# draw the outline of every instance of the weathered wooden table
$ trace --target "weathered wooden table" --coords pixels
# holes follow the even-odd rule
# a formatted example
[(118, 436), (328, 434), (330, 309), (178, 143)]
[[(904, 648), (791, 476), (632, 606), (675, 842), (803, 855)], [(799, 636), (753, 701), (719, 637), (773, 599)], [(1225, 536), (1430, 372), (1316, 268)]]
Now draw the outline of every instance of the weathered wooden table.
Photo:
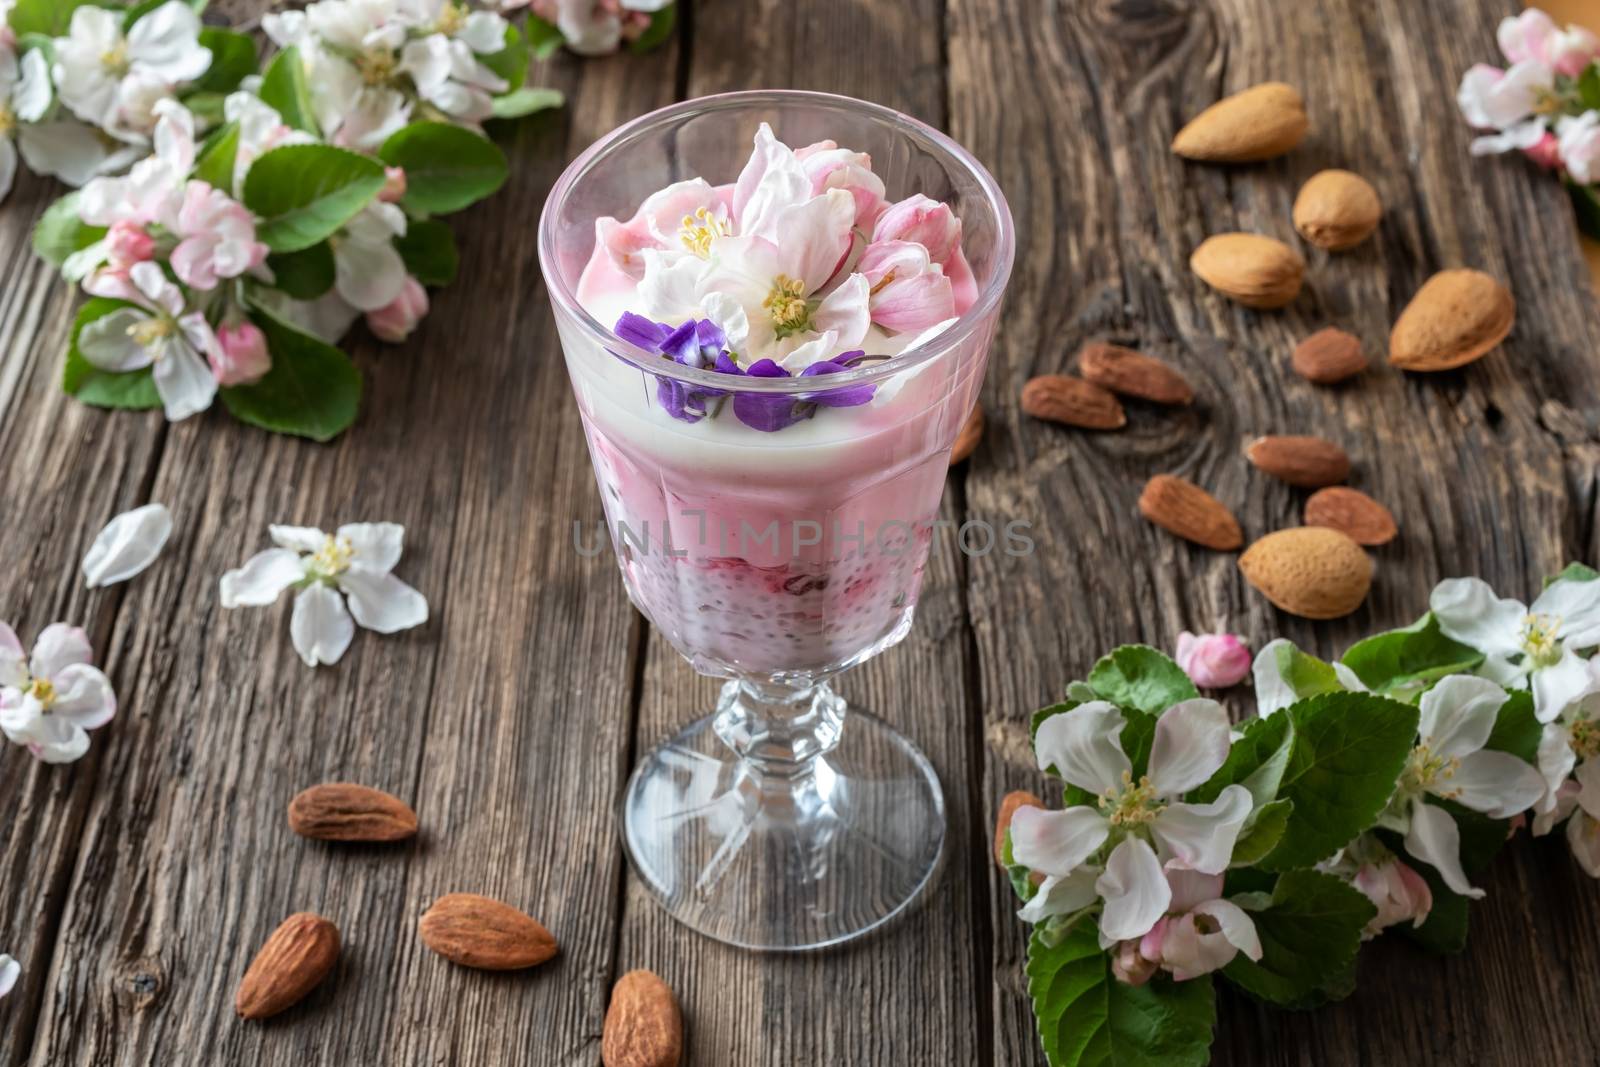
[[(612, 978), (633, 966), (658, 970), (683, 996), (693, 1065), (1038, 1063), (1021, 968), (1025, 935), (988, 849), (995, 804), (1009, 788), (1042, 786), (1027, 749), (1027, 716), (1114, 644), (1225, 624), (1259, 642), (1279, 632), (1329, 655), (1363, 633), (1410, 621), (1439, 577), (1472, 573), (1519, 595), (1570, 557), (1600, 558), (1595, 522), (1600, 328), (1560, 187), (1512, 159), (1472, 163), (1451, 98), (1460, 70), (1493, 54), (1493, 27), (1509, 0), (1103, 0), (906, 0), (900, 3), (686, 1), (681, 38), (650, 57), (552, 61), (537, 76), (569, 93), (569, 108), (497, 132), (516, 163), (510, 186), (461, 220), (462, 277), (404, 349), (353, 341), (369, 385), (360, 424), (330, 447), (269, 436), (213, 415), (169, 427), (158, 414), (104, 414), (62, 398), (56, 385), (75, 295), (25, 249), (29, 225), (59, 190), (26, 178), (0, 213), (0, 615), (28, 634), (59, 618), (87, 625), (122, 703), (81, 764), (46, 768), (10, 745), (0, 755), (0, 944), (26, 964), (20, 987), (0, 1005), (0, 1064), (593, 1064)], [(683, 96), (766, 85), (828, 89), (894, 105), (948, 130), (990, 166), (1010, 196), (1022, 241), (985, 395), (990, 428), (974, 460), (951, 475), (947, 516), (1031, 520), (1041, 547), (1032, 558), (938, 556), (912, 638), (844, 683), (927, 749), (947, 784), (950, 865), (923, 908), (888, 933), (847, 951), (788, 960), (735, 953), (674, 926), (638, 890), (622, 862), (611, 810), (636, 753), (710, 705), (713, 694), (628, 607), (612, 559), (573, 552), (571, 526), (601, 515), (535, 258), (533, 231), (546, 191), (567, 159), (619, 122)], [(1311, 1015), (1276, 1014), (1234, 994), (1221, 999), (1218, 1064), (1500, 1064), (1593, 1062), (1600, 1038), (1600, 892), (1554, 839), (1514, 842), (1493, 872), (1465, 955), (1437, 960), (1392, 937), (1366, 951), (1355, 996)], [(1255, 535), (1297, 521), (1300, 497), (1247, 468), (1240, 443), (1257, 432), (1317, 432), (1345, 442), (1358, 462), (1355, 483), (1394, 506), (1404, 533), (1380, 552), (1373, 596), (1353, 618), (1318, 626), (1281, 616), (1242, 584), (1232, 557), (1193, 549), (1138, 521), (1133, 503), (1147, 475), (1176, 470), (1214, 488)], [(362, 634), (337, 668), (307, 670), (288, 645), (287, 609), (223, 613), (216, 578), (264, 545), (267, 523), (394, 519), (409, 530), (401, 574), (431, 598), (433, 621), (399, 638)], [(1431, 270), (1476, 265), (1510, 282), (1521, 311), (1502, 351), (1460, 373), (1410, 379), (1380, 366), (1351, 388), (1318, 389), (1286, 372), (1289, 347), (1311, 329), (1336, 322), (1380, 352), (1394, 314)], [(1187, 254), (1207, 233), (1244, 228), (1293, 239), (1288, 207), (1301, 179), (1334, 164), (1370, 177), (1388, 206), (1378, 239), (1333, 259), (1313, 253), (1307, 291), (1283, 313), (1255, 314), (1220, 301), (1186, 271)], [(1182, 364), (1201, 394), (1192, 411), (1133, 410), (1126, 432), (1096, 437), (1022, 419), (1015, 400), (1027, 377), (1065, 369), (1079, 343), (1104, 337), (1133, 342)], [(1295, 81), (1307, 96), (1314, 135), (1287, 159), (1234, 170), (1183, 164), (1166, 147), (1181, 120), (1221, 94), (1270, 77)], [(539, 916), (563, 942), (559, 961), (523, 976), (492, 976), (452, 967), (420, 946), (414, 920), (437, 895), (459, 889), (495, 894)], [(248, 959), (279, 919), (302, 908), (332, 916), (348, 944), (338, 975), (302, 1007), (264, 1027), (235, 1020), (230, 998)], [(426, 832), (402, 850), (319, 847), (290, 835), (283, 806), (300, 787), (333, 778), (367, 781), (414, 800)], [(171, 506), (178, 528), (162, 562), (130, 584), (87, 593), (75, 564), (106, 518), (152, 498)]]

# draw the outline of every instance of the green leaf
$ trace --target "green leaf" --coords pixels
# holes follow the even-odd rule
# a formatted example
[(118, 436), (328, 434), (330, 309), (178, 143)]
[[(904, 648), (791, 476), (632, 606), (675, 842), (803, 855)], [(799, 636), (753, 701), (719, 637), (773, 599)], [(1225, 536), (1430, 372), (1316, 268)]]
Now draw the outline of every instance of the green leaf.
[(539, 111), (561, 107), (564, 102), (564, 95), (556, 89), (524, 87), (493, 99), (492, 104), (494, 117), (504, 119), (519, 118)]
[(295, 299), (309, 301), (323, 296), (334, 286), (336, 279), (336, 265), (330, 244), (325, 241), (299, 251), (269, 255), (267, 265), (273, 272), (275, 280), (274, 286)]
[(671, 36), (676, 25), (677, 11), (677, 3), (671, 3), (652, 13), (650, 23), (642, 34), (629, 43), (630, 50), (636, 54), (643, 54), (660, 46)]
[(18, 0), (6, 18), (7, 26), (19, 37), (29, 34), (38, 34), (48, 37), (59, 37), (67, 35), (72, 15), (80, 6), (100, 6), (89, 0)]
[(211, 91), (190, 91), (180, 97), (181, 102), (194, 116), (201, 128), (221, 125), (225, 120), (226, 99), (225, 94)]
[[(1557, 580), (1590, 581), (1600, 579), (1600, 572), (1580, 562), (1570, 562), (1561, 572), (1545, 581), (1545, 588)], [(1594, 72), (1598, 68), (1591, 66), (1590, 70)]]
[[(1261, 651), (1267, 657), (1261, 666), (1269, 678), (1274, 671), (1280, 683), (1292, 693), (1294, 700), (1304, 699), (1325, 693), (1342, 691), (1344, 687), (1331, 665), (1303, 651), (1287, 639), (1280, 639), (1272, 642)], [(1264, 691), (1267, 687), (1258, 673), (1257, 699), (1261, 707), (1259, 715), (1282, 709), (1267, 705), (1282, 703), (1282, 693), (1268, 693)]]
[(505, 46), (501, 51), (480, 57), (480, 61), (508, 83), (507, 92), (516, 92), (525, 83), (530, 61), (530, 48), (514, 25), (508, 25), (505, 37)]
[(1013, 855), (1011, 833), (1008, 825), (1006, 832), (1001, 854), (1003, 865), (1006, 871), (1009, 883), (1020, 900), (1025, 904), (1039, 892), (1031, 877), (1032, 873), (1027, 867), (1016, 863)]
[(395, 240), (395, 244), (405, 263), (408, 272), (425, 286), (442, 287), (451, 284), (455, 279), (459, 265), (459, 256), (453, 234), (448, 225), (436, 220), (417, 220), (409, 223), (406, 235)]
[(1274, 888), (1270, 907), (1251, 913), (1263, 949), (1259, 963), (1240, 953), (1223, 970), (1224, 976), (1256, 997), (1279, 1006), (1294, 1007), (1319, 1002), (1330, 993), (1343, 991), (1337, 980), (1354, 964), (1364, 927), (1376, 914), (1376, 909), (1362, 893), (1336, 877), (1309, 870), (1293, 870), (1280, 875)]
[(1282, 799), (1269, 802), (1253, 811), (1236, 841), (1230, 862), (1231, 866), (1248, 866), (1257, 863), (1276, 847), (1284, 835), (1293, 807), (1292, 801)]
[(114, 373), (101, 370), (88, 362), (79, 349), (79, 338), (84, 328), (94, 321), (121, 308), (135, 306), (125, 301), (97, 297), (89, 300), (79, 309), (74, 322), (63, 377), (63, 390), (84, 403), (101, 407), (125, 409), (145, 409), (162, 407), (162, 402), (155, 388), (150, 368), (124, 373)]
[(107, 231), (105, 227), (94, 227), (83, 224), (78, 215), (78, 193), (73, 192), (57, 200), (43, 213), (33, 232), (32, 243), (36, 254), (59, 269), (68, 257), (103, 238)]
[(1277, 794), (1295, 805), (1281, 843), (1260, 863), (1264, 868), (1280, 870), (1311, 865), (1326, 858), (1374, 824), (1390, 798), (1416, 741), (1418, 714), (1415, 708), (1381, 697), (1352, 693), (1333, 693), (1298, 703), (1278, 715), (1289, 715), (1294, 734), (1293, 746)]
[(526, 42), (535, 58), (540, 60), (549, 59), (564, 43), (564, 36), (556, 25), (530, 12), (525, 23)]
[(367, 157), (326, 145), (293, 145), (273, 149), (256, 159), (245, 176), (243, 201), (261, 220), (257, 228), (258, 239), (274, 252), (292, 252), (308, 248), (332, 236), (376, 197), (386, 181), (383, 167)]
[(1377, 635), (1358, 642), (1341, 659), (1373, 692), (1389, 694), (1420, 690), (1432, 681), (1451, 673), (1469, 673), (1483, 661), (1482, 654), (1445, 636), (1434, 615), (1430, 612), (1410, 626)]
[(1593, 110), (1600, 109), (1600, 68), (1592, 63), (1583, 70), (1576, 81), (1576, 88), (1584, 110)]
[(1389, 928), (1426, 949), (1437, 954), (1457, 954), (1463, 951), (1467, 943), (1470, 921), (1468, 899), (1451, 891), (1432, 867), (1418, 862), (1409, 863), (1429, 885), (1432, 895), (1432, 904), (1427, 918), (1419, 928), (1408, 921)]
[(226, 94), (236, 90), (245, 77), (256, 73), (258, 65), (256, 45), (252, 38), (244, 34), (206, 26), (200, 33), (198, 42), (212, 52), (212, 63), (206, 72), (195, 84), (195, 88), (202, 91)]
[(303, 63), (296, 47), (282, 49), (266, 67), (258, 95), (261, 100), (277, 111), (284, 123), (292, 128), (320, 137), (321, 132), (317, 122)]
[(1227, 785), (1244, 784), (1258, 807), (1276, 798), (1281, 780), (1292, 754), (1293, 746), (1292, 718), (1282, 711), (1267, 717), (1248, 720), (1241, 724), (1241, 736), (1232, 743), (1227, 759), (1214, 775), (1187, 796), (1190, 801), (1202, 803), (1213, 801)]
[(228, 410), (239, 420), (271, 431), (328, 441), (352, 424), (358, 412), (362, 383), (360, 372), (343, 352), (301, 332), (256, 308), (251, 315), (252, 321), (265, 333), (273, 363), (267, 375), (255, 384), (224, 389), (219, 392)]
[(1181, 668), (1162, 652), (1148, 646), (1128, 645), (1118, 648), (1095, 664), (1087, 681), (1101, 698), (1123, 707), (1156, 714), (1179, 702), (1200, 696), (1197, 688)]
[(1490, 749), (1510, 753), (1537, 767), (1537, 755), (1543, 728), (1535, 716), (1531, 690), (1520, 690), (1511, 693), (1497, 714), (1495, 726), (1485, 746)]
[(402, 203), (415, 214), (437, 215), (455, 212), (491, 195), (503, 185), (509, 173), (506, 158), (497, 146), (483, 136), (461, 127), (442, 123), (421, 122), (412, 124), (397, 131), (381, 147), (379, 155), (386, 165), (402, 167), (406, 173), (407, 192)]
[(230, 122), (214, 131), (203, 144), (197, 156), (193, 177), (231, 195), (233, 191), (233, 178), (241, 134), (238, 122)]
[(1591, 238), (1600, 240), (1600, 201), (1594, 186), (1576, 183), (1569, 178), (1565, 182), (1574, 210), (1576, 223), (1582, 233)]

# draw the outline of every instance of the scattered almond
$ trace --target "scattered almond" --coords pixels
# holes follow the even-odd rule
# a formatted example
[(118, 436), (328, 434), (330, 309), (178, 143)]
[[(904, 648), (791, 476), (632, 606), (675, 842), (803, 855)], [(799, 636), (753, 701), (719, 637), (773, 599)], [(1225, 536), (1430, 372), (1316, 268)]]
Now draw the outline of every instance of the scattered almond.
[(1292, 356), (1293, 369), (1308, 380), (1320, 384), (1335, 384), (1362, 372), (1368, 366), (1359, 338), (1334, 327), (1327, 327), (1308, 336), (1297, 345)]
[(237, 1015), (258, 1021), (278, 1014), (302, 1000), (330, 973), (336, 964), (340, 950), (340, 933), (329, 920), (311, 913), (297, 913), (289, 917), (273, 932), (252, 961), (237, 991), (235, 1004)]
[(351, 783), (329, 783), (308, 788), (294, 797), (288, 808), (288, 818), (292, 830), (301, 836), (321, 840), (351, 842), (391, 842), (410, 838), (416, 834), (418, 827), (417, 817), (411, 807), (392, 795), (373, 788)]
[(1059, 375), (1045, 375), (1030, 380), (1024, 387), (1021, 397), (1022, 410), (1030, 416), (1088, 429), (1115, 429), (1126, 425), (1126, 416), (1115, 396), (1105, 389), (1079, 378)]
[(603, 1067), (678, 1067), (683, 1050), (683, 1021), (678, 1003), (672, 991), (661, 978), (647, 970), (635, 970), (623, 976), (614, 987), (612, 999), (604, 1020), (601, 1053)]
[(1249, 162), (1265, 160), (1284, 154), (1301, 142), (1309, 126), (1302, 97), (1294, 87), (1279, 82), (1266, 82), (1220, 100), (1203, 111), (1182, 128), (1173, 139), (1172, 149), (1175, 154), (1193, 160), (1215, 162)]
[(1366, 546), (1380, 546), (1392, 541), (1398, 534), (1396, 522), (1389, 509), (1363, 492), (1346, 487), (1336, 486), (1320, 489), (1307, 500), (1304, 512), (1305, 525), (1330, 528), (1342, 531), (1359, 544)]
[(1238, 522), (1226, 506), (1203, 489), (1184, 479), (1171, 475), (1163, 474), (1150, 478), (1138, 501), (1140, 513), (1151, 522), (1182, 538), (1219, 551), (1231, 551), (1243, 546), (1243, 534)]
[(1382, 205), (1375, 189), (1361, 176), (1347, 170), (1331, 169), (1317, 173), (1302, 186), (1293, 205), (1292, 216), (1296, 230), (1310, 243), (1331, 251), (1347, 250), (1361, 243), (1376, 229), (1382, 213)]
[(1168, 405), (1186, 405), (1192, 402), (1194, 395), (1193, 388), (1184, 376), (1165, 362), (1125, 347), (1103, 342), (1095, 342), (1085, 346), (1079, 353), (1079, 369), (1083, 379), (1116, 393)]
[(1304, 274), (1304, 261), (1296, 251), (1280, 241), (1261, 235), (1245, 233), (1227, 233), (1209, 237), (1191, 255), (1190, 265), (1195, 274), (1223, 295), (1248, 307), (1264, 309), (1279, 308), (1291, 302), (1299, 292)]
[(420, 920), (419, 933), (425, 944), (435, 952), (460, 965), (481, 969), (501, 971), (527, 968), (543, 963), (557, 954), (558, 947), (554, 938), (542, 924), (511, 906), (491, 898), (469, 893), (453, 893), (439, 898)]
[(952, 466), (969, 458), (981, 442), (985, 427), (985, 417), (981, 406), (975, 406), (959, 433), (953, 448), (949, 461)]
[(1494, 278), (1477, 270), (1458, 269), (1439, 272), (1428, 280), (1400, 315), (1391, 332), (1389, 361), (1404, 370), (1426, 372), (1449, 370), (1470, 363), (1492, 350), (1511, 332), (1515, 317), (1515, 302), (1509, 290)]
[(1024, 807), (1044, 808), (1044, 802), (1033, 793), (1025, 791), (1014, 791), (1009, 793), (1002, 799), (996, 823), (994, 845), (994, 858), (1001, 869), (1005, 871), (1004, 852), (1006, 838), (1013, 817), (1016, 811)]
[(1296, 487), (1313, 489), (1340, 483), (1348, 477), (1351, 465), (1347, 453), (1335, 443), (1313, 436), (1263, 436), (1248, 445), (1246, 456), (1252, 464), (1266, 473)]
[(1318, 527), (1295, 527), (1266, 535), (1250, 546), (1239, 558), (1238, 565), (1246, 580), (1276, 606), (1294, 615), (1312, 619), (1333, 619), (1349, 614), (1362, 604), (1370, 587), (1372, 567), (1370, 558), (1348, 535), (1335, 529)]

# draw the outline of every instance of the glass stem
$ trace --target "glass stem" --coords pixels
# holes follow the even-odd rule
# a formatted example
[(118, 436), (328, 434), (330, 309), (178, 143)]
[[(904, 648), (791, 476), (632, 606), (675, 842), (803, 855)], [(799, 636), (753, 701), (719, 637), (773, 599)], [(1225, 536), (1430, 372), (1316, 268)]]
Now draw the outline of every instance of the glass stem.
[(809, 773), (814, 761), (835, 746), (843, 729), (845, 702), (824, 682), (793, 686), (763, 681), (738, 680), (724, 685), (714, 723), (714, 729), (723, 742), (762, 776), (793, 778)]

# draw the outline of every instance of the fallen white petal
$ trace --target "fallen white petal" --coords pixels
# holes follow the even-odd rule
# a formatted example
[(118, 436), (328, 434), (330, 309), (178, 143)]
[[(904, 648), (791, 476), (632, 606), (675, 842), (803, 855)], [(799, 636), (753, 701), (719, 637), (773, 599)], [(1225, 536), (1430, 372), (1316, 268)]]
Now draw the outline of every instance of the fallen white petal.
[(97, 536), (83, 559), (82, 568), (90, 589), (128, 580), (143, 571), (157, 558), (172, 532), (172, 518), (167, 508), (159, 503), (152, 503), (123, 513), (112, 519)]
[(12, 956), (5, 954), (0, 954), (0, 997), (4, 996), (11, 991), (19, 977), (21, 969), (19, 964)]

